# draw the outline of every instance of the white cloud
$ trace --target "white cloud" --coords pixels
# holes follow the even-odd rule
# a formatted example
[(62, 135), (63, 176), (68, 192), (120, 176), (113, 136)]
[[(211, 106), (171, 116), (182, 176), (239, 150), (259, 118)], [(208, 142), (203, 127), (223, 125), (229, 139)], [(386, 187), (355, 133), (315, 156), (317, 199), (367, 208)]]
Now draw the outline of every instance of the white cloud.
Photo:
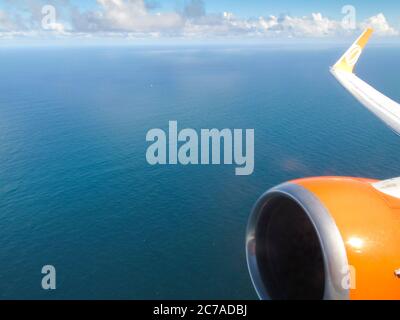
[(268, 17), (259, 17), (259, 19), (244, 19), (236, 18), (231, 12), (224, 12), (220, 15), (208, 15), (195, 19), (187, 20), (183, 28), (183, 36), (190, 37), (238, 37), (236, 36), (256, 37), (335, 37), (348, 35), (353, 36), (361, 31), (367, 26), (372, 26), (376, 31), (377, 35), (382, 36), (395, 36), (400, 33), (389, 25), (384, 15), (379, 14), (368, 19), (360, 23), (355, 30), (344, 28), (341, 21), (329, 19), (320, 13), (313, 13), (309, 16), (297, 17), (286, 15), (279, 17), (272, 15)]
[(329, 19), (320, 13), (313, 13), (309, 16), (297, 17), (286, 15), (279, 17), (272, 15), (268, 17), (259, 17), (259, 19), (244, 19), (236, 18), (232, 13), (224, 12), (221, 16), (213, 15), (208, 15), (194, 20), (186, 21), (184, 28), (184, 35), (193, 35), (206, 37), (221, 36), (280, 37), (334, 37), (346, 35), (354, 35), (354, 33), (358, 33), (367, 26), (374, 27), (378, 36), (395, 36), (400, 33), (389, 25), (385, 17), (382, 13), (375, 16), (371, 17), (357, 25), (357, 29), (353, 30), (344, 28), (341, 21)]
[(342, 30), (340, 22), (336, 21), (323, 17), (321, 13), (312, 13), (311, 16), (297, 17), (285, 16), (279, 19), (273, 16), (268, 19), (263, 21), (263, 26), (266, 27), (266, 31), (272, 32), (277, 34), (279, 33), (283, 33), (287, 35), (299, 37), (308, 37), (312, 36), (314, 37), (331, 36), (335, 35)]
[(205, 15), (206, 14), (205, 5), (203, 0), (192, 0), (188, 2), (187, 2), (183, 9), (183, 14), (185, 17), (192, 18), (200, 17)]
[(395, 36), (399, 34), (399, 31), (395, 30), (394, 28), (390, 26), (382, 12), (377, 15), (371, 17), (361, 24), (362, 28), (364, 28), (368, 26), (373, 28), (375, 30), (376, 34), (383, 36)]
[(0, 37), (47, 37), (104, 38), (166, 38), (170, 37), (183, 38), (235, 38), (302, 37), (334, 37), (346, 35), (354, 35), (367, 26), (372, 26), (380, 36), (396, 36), (400, 33), (390, 25), (382, 13), (373, 16), (358, 24), (356, 30), (350, 30), (343, 28), (341, 21), (330, 19), (320, 13), (313, 13), (308, 16), (297, 17), (288, 15), (279, 16), (262, 16), (257, 19), (249, 19), (236, 17), (232, 12), (210, 13), (206, 12), (203, 0), (186, 0), (183, 9), (172, 12), (157, 12), (157, 5), (149, 5), (145, 0), (97, 0), (97, 7), (94, 9), (82, 11), (73, 6), (68, 0), (49, 0), (57, 9), (57, 21), (51, 25), (50, 31), (43, 30), (40, 25), (40, 3), (45, 0), (32, 0), (36, 4), (23, 8), (32, 12), (19, 15), (15, 9), (13, 13), (0, 11)]
[(0, 10), (0, 32), (8, 32), (23, 29), (25, 29), (21, 23), (20, 25), (19, 16), (15, 15), (14, 17), (12, 16), (7, 12), (3, 10)]
[(221, 14), (210, 14), (194, 19), (187, 19), (183, 27), (182, 32), (182, 37), (194, 37), (198, 38), (217, 37), (226, 37), (249, 36), (255, 36), (258, 30), (258, 24), (257, 20), (237, 19), (231, 12), (224, 12)]
[(66, 29), (64, 25), (64, 24), (55, 22), (57, 23), (51, 23), (47, 26), (48, 28), (48, 30), (50, 30), (54, 32), (62, 34), (66, 34), (67, 32), (64, 30)]
[(143, 0), (97, 0), (102, 9), (97, 13), (98, 23), (102, 31), (113, 31), (111, 30), (122, 31), (153, 32), (161, 30), (164, 31), (171, 29), (176, 29), (182, 25), (182, 19), (180, 15), (176, 13), (150, 13)]
[(6, 12), (0, 10), (0, 31), (3, 31), (12, 29), (14, 27), (10, 20), (9, 19), (8, 14), (7, 16)]

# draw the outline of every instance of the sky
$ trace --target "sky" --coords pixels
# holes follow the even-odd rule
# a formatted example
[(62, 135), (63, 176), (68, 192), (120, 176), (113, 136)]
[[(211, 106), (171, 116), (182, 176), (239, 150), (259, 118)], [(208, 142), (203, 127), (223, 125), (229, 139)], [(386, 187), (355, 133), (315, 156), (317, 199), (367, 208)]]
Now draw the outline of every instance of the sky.
[[(330, 17), (337, 18), (341, 18), (341, 8), (346, 5), (352, 5), (358, 9), (358, 13), (364, 19), (383, 11), (388, 18), (400, 20), (400, 5), (398, 1), (390, 0), (353, 0), (337, 1), (315, 0), (221, 0), (203, 0), (207, 11), (216, 13), (218, 12), (229, 11), (242, 18), (251, 17), (257, 17), (260, 15), (266, 15), (287, 13), (292, 15), (299, 16), (308, 15), (313, 12), (320, 12)], [(157, 3), (161, 11), (170, 11), (184, 4), (185, 0), (161, 0), (157, 1), (147, 1)], [(71, 2), (80, 7), (86, 9), (92, 9), (96, 7), (96, 0), (71, 0)]]
[(202, 39), (217, 39), (221, 41), (228, 39), (267, 39), (274, 38), (283, 39), (306, 38), (349, 37), (358, 33), (367, 26), (372, 26), (379, 37), (400, 38), (400, 5), (399, 1), (385, 0), (320, 1), (312, 0), (190, 0), (0, 0), (0, 40), (15, 41), (28, 39), (34, 41), (71, 40), (117, 39), (127, 41), (134, 41), (142, 39), (181, 39), (185, 40)]

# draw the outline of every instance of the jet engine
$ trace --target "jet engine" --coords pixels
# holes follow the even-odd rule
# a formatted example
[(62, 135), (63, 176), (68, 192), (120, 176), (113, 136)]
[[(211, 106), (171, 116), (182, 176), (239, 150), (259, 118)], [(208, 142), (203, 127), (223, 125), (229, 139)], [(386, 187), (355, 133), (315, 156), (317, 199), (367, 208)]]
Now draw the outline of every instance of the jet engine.
[[(250, 217), (247, 233), (246, 245), (247, 261), (252, 281), (260, 298), (269, 299), (400, 299), (400, 178), (382, 181), (368, 179), (337, 177), (321, 177), (297, 180), (277, 186), (264, 194), (257, 202)], [(400, 105), (372, 87), (354, 74), (354, 68), (373, 32), (372, 28), (367, 28), (331, 69), (332, 74), (357, 100), (398, 134), (400, 134)]]
[(256, 203), (249, 220), (246, 241), (247, 262), (253, 284), (261, 299), (341, 299), (400, 299), (400, 179), (381, 181), (368, 179), (341, 177), (320, 177), (296, 180), (280, 185), (267, 191)]

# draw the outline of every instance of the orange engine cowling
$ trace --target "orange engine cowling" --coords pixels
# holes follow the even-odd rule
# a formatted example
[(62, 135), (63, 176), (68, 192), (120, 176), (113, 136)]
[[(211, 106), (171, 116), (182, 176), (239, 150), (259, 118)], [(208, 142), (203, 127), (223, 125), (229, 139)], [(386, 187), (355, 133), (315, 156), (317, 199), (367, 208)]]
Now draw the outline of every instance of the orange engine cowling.
[(268, 191), (259, 199), (254, 208), (249, 221), (246, 243), (247, 263), (254, 286), (261, 299), (400, 299), (400, 199), (391, 192), (394, 182), (387, 181), (383, 186), (371, 179), (333, 177), (322, 177), (297, 180), (278, 186)]

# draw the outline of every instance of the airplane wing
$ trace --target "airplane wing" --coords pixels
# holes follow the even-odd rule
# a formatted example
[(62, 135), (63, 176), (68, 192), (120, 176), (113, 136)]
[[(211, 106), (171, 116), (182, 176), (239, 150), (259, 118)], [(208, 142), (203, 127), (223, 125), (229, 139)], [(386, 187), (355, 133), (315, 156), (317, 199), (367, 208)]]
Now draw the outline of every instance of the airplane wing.
[(356, 76), (353, 72), (355, 66), (373, 31), (371, 28), (367, 28), (363, 33), (345, 53), (330, 70), (337, 80), (363, 105), (379, 118), (400, 136), (400, 105), (377, 90)]

